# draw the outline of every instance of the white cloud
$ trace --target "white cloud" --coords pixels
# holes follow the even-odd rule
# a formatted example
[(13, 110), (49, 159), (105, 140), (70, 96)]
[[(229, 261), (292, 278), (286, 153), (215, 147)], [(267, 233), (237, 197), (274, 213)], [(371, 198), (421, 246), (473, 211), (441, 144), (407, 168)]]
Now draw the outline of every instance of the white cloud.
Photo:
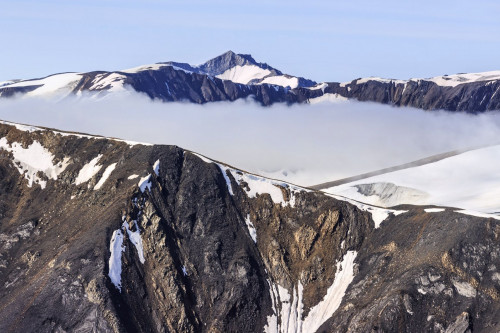
[(435, 154), (457, 149), (496, 142), (500, 136), (500, 114), (496, 112), (475, 116), (460, 113), (432, 112), (408, 108), (398, 108), (370, 103), (351, 102), (347, 103), (262, 107), (251, 101), (223, 102), (198, 105), (187, 103), (169, 103), (153, 102), (140, 94), (108, 96), (100, 100), (85, 98), (68, 98), (57, 103), (35, 98), (0, 99), (0, 119), (67, 130), (117, 137), (136, 141), (178, 145), (243, 169), (303, 185), (310, 185), (404, 163)]

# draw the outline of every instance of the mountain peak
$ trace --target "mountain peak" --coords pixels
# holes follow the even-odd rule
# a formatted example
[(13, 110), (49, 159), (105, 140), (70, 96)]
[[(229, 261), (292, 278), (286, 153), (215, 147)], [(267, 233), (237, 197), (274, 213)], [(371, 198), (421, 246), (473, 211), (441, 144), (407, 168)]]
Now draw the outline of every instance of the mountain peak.
[(209, 60), (203, 64), (199, 66), (199, 69), (208, 74), (215, 76), (223, 73), (227, 70), (235, 66), (254, 65), (261, 67), (265, 65), (265, 67), (269, 67), (267, 64), (262, 64), (258, 63), (253, 59), (251, 55), (243, 54), (238, 54), (230, 50), (216, 57)]

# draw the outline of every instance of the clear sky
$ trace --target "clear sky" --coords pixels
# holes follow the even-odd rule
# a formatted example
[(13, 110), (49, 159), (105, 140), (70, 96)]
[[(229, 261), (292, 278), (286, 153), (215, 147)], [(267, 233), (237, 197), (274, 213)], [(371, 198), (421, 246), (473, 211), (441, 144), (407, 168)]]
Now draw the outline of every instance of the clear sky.
[(367, 0), (335, 1), (294, 0), (284, 1), (184, 0), (180, 1), (154, 0), (133, 1), (129, 0), (0, 0), (0, 81), (16, 78), (33, 78), (66, 71), (116, 70), (156, 62), (173, 60), (198, 64), (228, 50), (252, 54), (257, 61), (265, 62), (287, 73), (306, 77), (318, 81), (347, 81), (358, 77), (373, 76), (396, 78), (425, 77), (462, 72), (500, 70), (500, 2), (487, 0), (465, 1), (458, 0), (380, 1)]

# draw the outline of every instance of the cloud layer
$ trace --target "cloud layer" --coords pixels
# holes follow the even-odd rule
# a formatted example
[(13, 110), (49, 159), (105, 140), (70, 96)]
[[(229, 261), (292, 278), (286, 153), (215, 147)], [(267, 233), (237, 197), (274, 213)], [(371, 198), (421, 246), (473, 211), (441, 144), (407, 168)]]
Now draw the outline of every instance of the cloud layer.
[(199, 105), (184, 103), (165, 103), (152, 101), (141, 95), (133, 94), (109, 96), (103, 99), (85, 98), (67, 98), (57, 102), (32, 98), (0, 99), (0, 119), (23, 123), (161, 144), (174, 144), (246, 170), (304, 185), (310, 185), (404, 163), (438, 153), (480, 145), (500, 142), (500, 113), (490, 113), (476, 116), (444, 112), (433, 112), (368, 103), (351, 102), (288, 106), (278, 105), (264, 108), (251, 101), (224, 102)]

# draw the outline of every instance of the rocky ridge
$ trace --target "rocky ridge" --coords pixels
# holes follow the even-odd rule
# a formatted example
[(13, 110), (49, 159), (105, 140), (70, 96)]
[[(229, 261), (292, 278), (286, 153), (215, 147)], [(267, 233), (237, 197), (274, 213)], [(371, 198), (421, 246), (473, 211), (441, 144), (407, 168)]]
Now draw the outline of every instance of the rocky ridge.
[[(500, 254), (500, 221), (464, 215), (448, 208), (427, 211), (417, 205), (381, 209), (251, 174), (174, 146), (149, 145), (20, 125), (4, 123), (0, 125), (0, 255), (0, 330), (4, 332), (83, 332), (87, 331), (134, 332), (301, 332), (376, 331), (491, 332), (499, 330)], [(28, 157), (38, 155), (36, 162)]]

